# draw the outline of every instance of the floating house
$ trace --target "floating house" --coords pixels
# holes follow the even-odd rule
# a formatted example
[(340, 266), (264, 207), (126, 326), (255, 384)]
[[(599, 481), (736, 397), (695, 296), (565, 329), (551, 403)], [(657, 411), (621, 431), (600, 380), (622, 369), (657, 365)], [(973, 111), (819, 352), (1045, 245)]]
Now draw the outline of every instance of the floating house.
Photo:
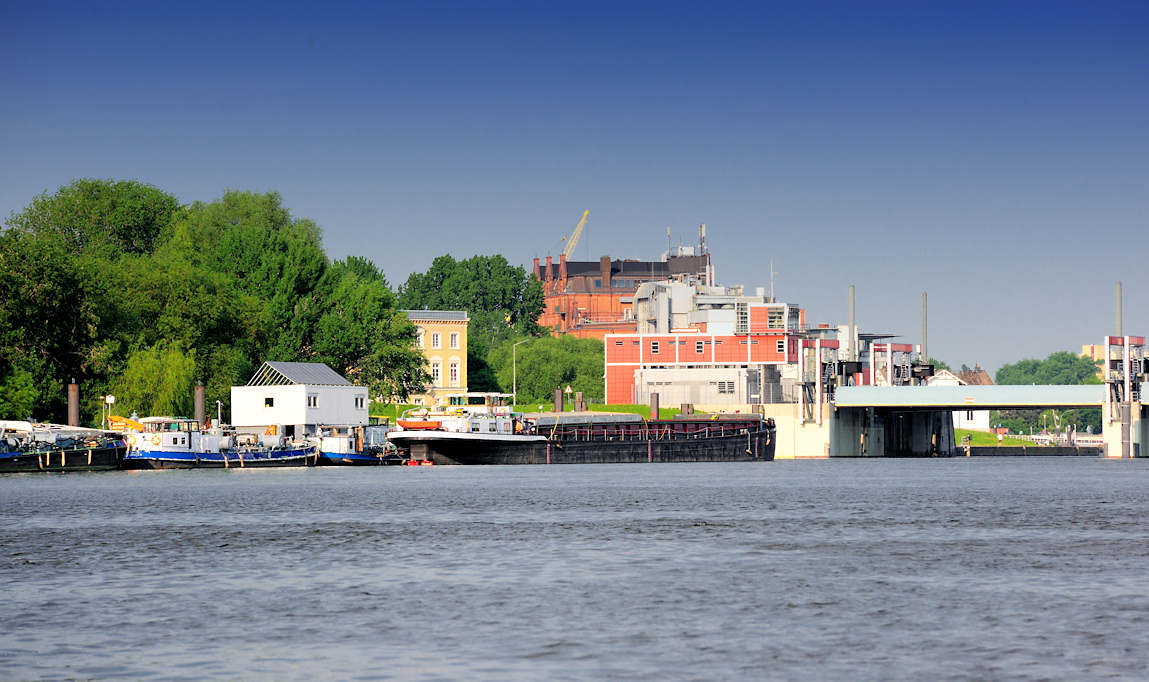
[(314, 435), (319, 427), (328, 425), (359, 426), (368, 424), (368, 388), (352, 384), (324, 363), (278, 362), (265, 362), (245, 386), (235, 386), (231, 388), (232, 425), (240, 429), (263, 429), (274, 426), (277, 434), (292, 437)]

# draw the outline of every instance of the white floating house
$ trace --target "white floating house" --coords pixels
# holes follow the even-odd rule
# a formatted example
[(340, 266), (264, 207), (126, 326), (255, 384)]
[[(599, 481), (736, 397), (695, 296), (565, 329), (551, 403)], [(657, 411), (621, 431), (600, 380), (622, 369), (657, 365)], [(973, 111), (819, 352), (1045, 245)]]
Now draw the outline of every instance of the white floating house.
[(232, 425), (240, 429), (262, 429), (276, 425), (278, 434), (296, 437), (314, 434), (319, 426), (358, 426), (368, 424), (368, 388), (354, 385), (324, 363), (265, 362), (245, 386), (233, 386), (231, 390)]

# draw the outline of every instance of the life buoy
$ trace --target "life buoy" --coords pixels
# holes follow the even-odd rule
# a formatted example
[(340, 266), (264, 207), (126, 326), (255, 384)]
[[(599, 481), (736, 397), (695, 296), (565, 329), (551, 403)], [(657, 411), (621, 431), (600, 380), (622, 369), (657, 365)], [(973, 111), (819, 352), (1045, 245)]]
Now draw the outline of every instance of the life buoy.
[(160, 435), (157, 434), (152, 436), (151, 441), (152, 444), (158, 446), (160, 445), (161, 439)]

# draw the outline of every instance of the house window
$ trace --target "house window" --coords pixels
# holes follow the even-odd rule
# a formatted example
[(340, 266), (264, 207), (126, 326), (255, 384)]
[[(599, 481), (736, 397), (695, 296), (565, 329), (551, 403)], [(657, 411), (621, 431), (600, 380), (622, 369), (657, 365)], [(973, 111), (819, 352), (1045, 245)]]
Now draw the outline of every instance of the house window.
[(265, 397), (265, 407), (274, 407), (274, 398), (272, 397)]
[(431, 372), (433, 383), (438, 386), (441, 378), (441, 363), (437, 361), (432, 363), (431, 368)]
[(704, 353), (704, 341), (695, 341), (695, 353)]
[(620, 341), (616, 341), (614, 342), (616, 346), (622, 346), (624, 342)]
[(776, 349), (778, 353), (785, 353), (786, 348), (785, 347), (785, 340), (778, 340), (776, 344)]
[(355, 397), (355, 409), (363, 409), (364, 407), (365, 399), (362, 397)]
[(449, 366), (449, 370), (450, 382), (451, 386), (459, 386), (459, 362), (451, 362)]
[(453, 331), (450, 335), (450, 348), (455, 349), (459, 349), (459, 333)]
[(307, 395), (307, 408), (318, 408), (318, 395)]
[(717, 390), (719, 394), (732, 394), (735, 392), (734, 383), (733, 381), (718, 381), (717, 384)]
[(425, 343), (424, 339), (425, 331), (421, 326), (417, 330), (417, 347), (421, 349), (425, 347)]
[(659, 350), (660, 346), (658, 341), (652, 341), (651, 344), (651, 353), (659, 353)]
[(432, 348), (437, 349), (441, 348), (441, 337), (440, 333), (436, 332), (432, 334)]

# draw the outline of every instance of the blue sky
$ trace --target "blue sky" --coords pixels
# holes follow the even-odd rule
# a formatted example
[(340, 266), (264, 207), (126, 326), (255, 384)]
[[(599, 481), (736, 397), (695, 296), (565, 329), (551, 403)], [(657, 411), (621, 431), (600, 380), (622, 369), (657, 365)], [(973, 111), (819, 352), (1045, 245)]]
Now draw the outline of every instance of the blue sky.
[(859, 322), (866, 331), (891, 331), (918, 343), (920, 292), (930, 293), (930, 354), (951, 363), (989, 366), (1097, 342), (1113, 328), (1113, 282), (1126, 283), (1125, 331), (1149, 335), (1146, 222), (1149, 206), (1149, 3), (1133, 2), (458, 3), (61, 3), (0, 1), (0, 215), (78, 177), (133, 178), (153, 184), (186, 201), (213, 199), (229, 188), (279, 191), (294, 214), (319, 222), (331, 257), (361, 254), (377, 262), (396, 286), (439, 254), (501, 253), (519, 265), (552, 252), (586, 209), (592, 213), (575, 257), (657, 258), (669, 224), (675, 240), (693, 241), (704, 221), (721, 283), (766, 287), (773, 258), (778, 296), (807, 307), (809, 322), (845, 322), (847, 286), (857, 285)]

